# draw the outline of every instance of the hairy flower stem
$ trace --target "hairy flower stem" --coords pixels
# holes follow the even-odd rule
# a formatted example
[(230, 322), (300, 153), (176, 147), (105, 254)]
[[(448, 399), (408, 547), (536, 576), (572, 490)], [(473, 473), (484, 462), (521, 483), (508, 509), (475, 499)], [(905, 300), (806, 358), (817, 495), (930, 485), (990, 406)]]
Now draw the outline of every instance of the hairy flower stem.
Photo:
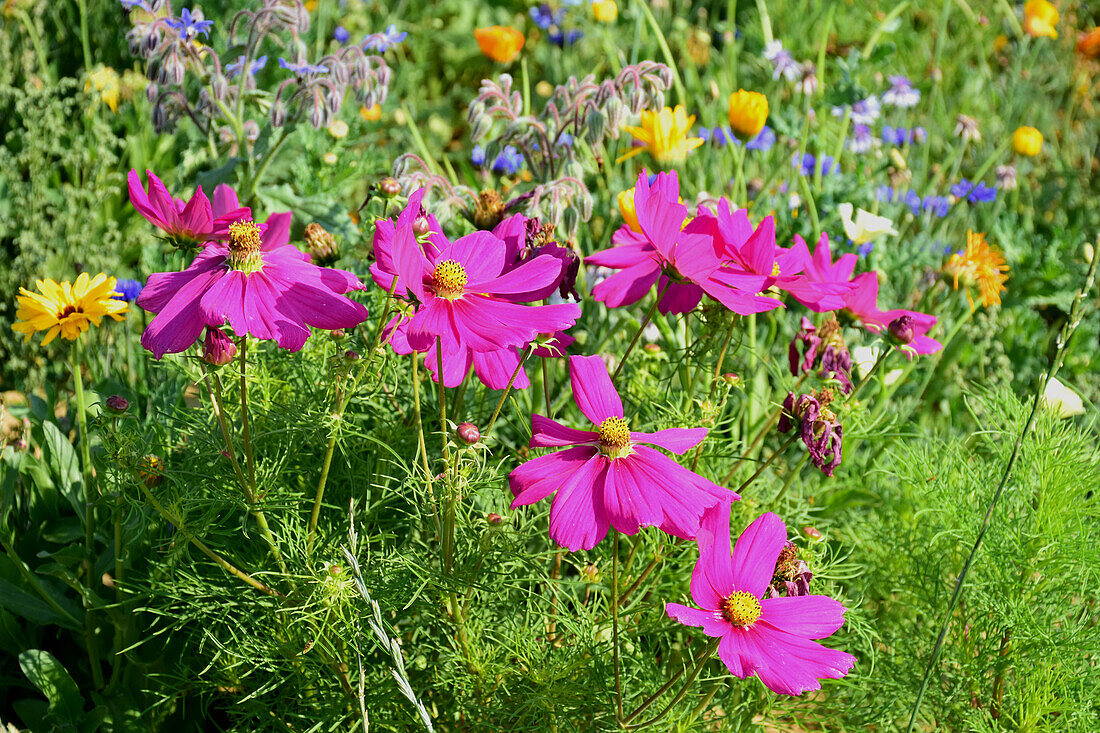
[(612, 383), (614, 384), (626, 363), (630, 355), (645, 329), (653, 317), (663, 297), (672, 283), (672, 279), (668, 279), (664, 287), (660, 289), (653, 304), (640, 324), (617, 367), (615, 371), (612, 375)]
[(199, 539), (189, 533), (182, 523), (181, 519), (172, 515), (157, 501), (143, 481), (139, 480), (138, 485), (148, 501), (152, 504), (154, 508), (166, 521), (175, 526), (178, 532), (187, 537), (192, 544), (230, 574), (240, 579), (249, 585), (266, 594), (275, 597), (281, 597), (281, 594), (237, 568), (215, 552)]
[(91, 462), (82, 371), (82, 340), (79, 336), (73, 343), (71, 355), (71, 365), (75, 391), (77, 423), (81, 454), (82, 485), (84, 497), (85, 513), (85, 583), (88, 591), (82, 594), (85, 610), (84, 634), (95, 690), (101, 690), (104, 684), (91, 620), (94, 608), (92, 601), (93, 573), (95, 562), (94, 542), (95, 526), (94, 503), (98, 497), (94, 482), (94, 473)]
[(641, 723), (628, 724), (669, 690), (684, 673), (683, 667), (671, 677), (662, 687), (626, 718), (623, 722), (625, 730), (638, 730), (655, 724), (661, 720), (684, 698), (704, 667), (720, 644), (721, 638), (711, 639), (711, 641), (696, 658), (696, 665), (687, 680), (669, 704), (662, 711), (652, 718)]
[(486, 429), (483, 435), (487, 436), (493, 428), (508, 395), (516, 379), (526, 360), (533, 351), (533, 345), (529, 345), (521, 358), (497, 404)]
[(1076, 293), (1067, 321), (1057, 339), (1057, 349), (1050, 368), (1041, 377), (1033, 398), (1031, 412), (1023, 429), (1017, 437), (999, 483), (991, 499), (970, 552), (958, 576), (953, 593), (943, 617), (939, 632), (919, 687), (907, 728), (908, 733), (912, 733), (929, 680), (938, 660), (967, 576), (990, 526), (994, 512), (1003, 494), (1016, 461), (1021, 451), (1023, 443), (1033, 430), (1047, 384), (1055, 377), (1063, 362), (1068, 345), (1080, 323), (1084, 301), (1091, 293), (1100, 256), (1094, 253), (1083, 287)]

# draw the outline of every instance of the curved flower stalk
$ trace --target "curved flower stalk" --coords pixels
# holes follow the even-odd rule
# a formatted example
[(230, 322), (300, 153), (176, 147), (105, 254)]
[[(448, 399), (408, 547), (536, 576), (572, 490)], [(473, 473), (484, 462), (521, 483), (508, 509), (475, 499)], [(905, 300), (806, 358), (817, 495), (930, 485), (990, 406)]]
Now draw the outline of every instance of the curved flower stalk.
[(353, 274), (342, 270), (322, 268), (311, 263), (309, 255), (289, 244), (290, 212), (272, 214), (262, 226), (244, 218), (228, 226), (228, 242), (210, 241), (185, 271), (151, 274), (136, 304), (156, 315), (142, 336), (142, 345), (159, 359), (166, 353), (179, 353), (194, 344), (205, 327), (217, 328), (228, 322), (235, 335), (274, 340), (280, 347), (293, 351), (300, 350), (310, 334), (309, 327), (333, 330), (355, 327), (368, 317), (364, 306), (344, 296), (348, 292), (366, 288)]
[(830, 636), (843, 625), (845, 609), (840, 602), (823, 595), (800, 595), (774, 596), (770, 589), (788, 543), (785, 525), (776, 515), (768, 512), (757, 519), (732, 543), (729, 506), (725, 502), (708, 513), (698, 535), (699, 557), (691, 578), (691, 595), (698, 608), (667, 602), (666, 614), (684, 625), (701, 628), (706, 636), (720, 640), (717, 653), (731, 674), (744, 679), (754, 675), (774, 693), (793, 696), (821, 688), (820, 679), (839, 679), (849, 673), (857, 660), (850, 654), (823, 646), (815, 640)]
[(569, 361), (572, 392), (579, 409), (598, 429), (577, 430), (540, 415), (533, 415), (530, 447), (566, 448), (521, 464), (509, 476), (514, 508), (535, 503), (552, 495), (549, 536), (572, 551), (594, 548), (612, 527), (625, 534), (634, 535), (643, 527), (655, 526), (673, 536), (694, 540), (707, 509), (740, 498), (733, 492), (719, 486), (683, 467), (648, 445), (654, 445), (679, 454), (697, 445), (707, 435), (707, 428), (673, 428), (651, 433), (631, 431), (620, 399), (599, 356), (571, 356)]

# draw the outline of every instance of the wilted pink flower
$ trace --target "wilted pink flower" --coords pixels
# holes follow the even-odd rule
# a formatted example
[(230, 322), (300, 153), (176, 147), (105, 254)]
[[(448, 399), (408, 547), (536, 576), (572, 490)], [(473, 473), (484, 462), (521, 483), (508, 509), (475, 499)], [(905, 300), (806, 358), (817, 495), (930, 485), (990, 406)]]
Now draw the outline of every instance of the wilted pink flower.
[(159, 359), (166, 353), (182, 352), (194, 343), (206, 325), (217, 329), (227, 322), (236, 335), (275, 340), (280, 347), (297, 352), (304, 344), (312, 327), (329, 330), (354, 327), (368, 318), (365, 307), (343, 295), (365, 287), (351, 272), (312, 265), (309, 255), (288, 244), (291, 213), (272, 214), (262, 227), (248, 219), (235, 222), (228, 227), (228, 244), (211, 240), (185, 271), (152, 274), (136, 303), (156, 315), (142, 336), (142, 344)]
[(698, 444), (706, 436), (707, 428), (672, 428), (653, 433), (632, 432), (624, 416), (623, 405), (599, 356), (570, 356), (571, 389), (580, 411), (599, 429), (592, 431), (575, 430), (537, 414), (532, 417), (531, 447), (571, 447), (523, 463), (509, 475), (510, 486), (515, 498), (511, 507), (533, 504), (553, 494), (549, 534), (555, 541), (571, 550), (590, 549), (601, 541), (610, 527), (630, 536), (646, 526), (655, 526), (676, 537), (694, 539), (704, 512), (718, 503), (739, 498), (736, 494), (701, 477), (645, 444), (652, 444), (679, 454)]
[(146, 171), (148, 179), (148, 193), (144, 188), (136, 170), (131, 170), (128, 176), (128, 188), (132, 204), (146, 219), (165, 232), (179, 244), (195, 246), (212, 239), (223, 239), (227, 237), (229, 224), (240, 219), (250, 217), (250, 208), (240, 207), (236, 194), (229, 186), (222, 184), (215, 188), (213, 206), (200, 186), (188, 202), (173, 198), (161, 180), (150, 171)]
[(851, 356), (842, 336), (839, 323), (831, 315), (819, 329), (807, 318), (803, 315), (800, 329), (790, 343), (788, 352), (790, 371), (793, 376), (813, 371), (815, 364), (820, 363), (819, 375), (827, 379), (833, 378), (839, 381), (845, 393), (852, 393), (853, 387), (850, 377), (852, 365)]
[(795, 695), (820, 688), (820, 679), (839, 679), (849, 672), (857, 660), (852, 655), (827, 647), (813, 640), (828, 637), (843, 625), (845, 608), (835, 599), (818, 595), (765, 597), (786, 542), (786, 527), (776, 515), (768, 512), (751, 523), (731, 548), (729, 505), (724, 502), (708, 513), (697, 536), (700, 552), (691, 580), (691, 596), (699, 608), (667, 602), (666, 614), (683, 624), (701, 628), (706, 636), (721, 639), (717, 653), (731, 673), (743, 679), (755, 674), (767, 688), (778, 694)]
[(783, 410), (777, 428), (781, 432), (786, 433), (796, 426), (800, 429), (800, 435), (810, 454), (812, 462), (827, 476), (832, 477), (836, 467), (840, 465), (842, 457), (842, 441), (843, 429), (836, 415), (827, 407), (832, 398), (832, 390), (826, 389), (812, 395), (804, 394), (797, 397), (790, 391), (783, 404)]
[(218, 328), (207, 326), (202, 353), (202, 360), (213, 366), (223, 366), (229, 363), (236, 357), (238, 350), (235, 344)]

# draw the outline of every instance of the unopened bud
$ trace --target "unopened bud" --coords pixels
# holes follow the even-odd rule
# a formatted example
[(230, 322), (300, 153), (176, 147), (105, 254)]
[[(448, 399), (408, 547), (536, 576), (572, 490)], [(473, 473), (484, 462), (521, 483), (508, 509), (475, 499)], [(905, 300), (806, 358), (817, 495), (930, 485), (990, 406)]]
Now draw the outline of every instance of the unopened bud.
[(723, 382), (729, 385), (734, 386), (738, 385), (742, 379), (737, 374), (733, 373), (724, 373), (721, 378)]
[(430, 230), (430, 224), (427, 217), (421, 216), (415, 219), (412, 226), (414, 234), (418, 237), (424, 236), (428, 234)]
[(804, 535), (813, 539), (821, 539), (822, 535), (820, 531), (814, 527), (810, 526), (807, 526), (802, 529)]
[(345, 361), (350, 362), (348, 363), (354, 362), (360, 359), (360, 356), (358, 352), (349, 349), (345, 351), (344, 356)]
[(905, 345), (911, 343), (914, 337), (913, 324), (913, 318), (908, 315), (903, 315), (889, 323), (888, 329), (889, 335), (900, 344)]
[(647, 353), (654, 354), (658, 354), (662, 352), (661, 347), (657, 344), (651, 343), (649, 344), (645, 344), (643, 348)]
[(219, 329), (208, 327), (203, 345), (202, 357), (205, 362), (214, 366), (223, 366), (233, 360), (237, 354), (237, 346)]
[(486, 517), (486, 521), (492, 526), (497, 526), (501, 525), (503, 521), (503, 517), (496, 513), (489, 513)]
[(456, 434), (460, 441), (468, 445), (476, 444), (481, 439), (481, 434), (478, 427), (472, 423), (464, 422), (457, 427)]
[(129, 403), (126, 399), (119, 395), (110, 395), (105, 402), (108, 410), (116, 414), (120, 414), (126, 411), (129, 407)]
[(386, 198), (393, 198), (401, 193), (401, 186), (395, 179), (388, 177), (379, 182), (379, 190)]
[(329, 332), (330, 337), (334, 340), (340, 340), (346, 337), (346, 331), (342, 329), (336, 329)]

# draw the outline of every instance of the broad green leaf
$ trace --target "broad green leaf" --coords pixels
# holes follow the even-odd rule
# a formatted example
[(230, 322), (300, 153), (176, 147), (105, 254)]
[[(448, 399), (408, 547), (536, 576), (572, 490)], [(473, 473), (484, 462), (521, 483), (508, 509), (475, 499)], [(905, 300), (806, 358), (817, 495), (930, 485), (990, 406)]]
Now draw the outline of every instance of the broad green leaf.
[(76, 683), (60, 663), (52, 655), (42, 650), (32, 649), (22, 652), (19, 656), (20, 666), (27, 678), (45, 695), (49, 702), (49, 714), (63, 721), (77, 725), (84, 717), (84, 701)]
[(47, 464), (57, 483), (57, 488), (73, 507), (78, 517), (83, 521), (85, 509), (80, 466), (75, 449), (54, 423), (48, 421), (43, 424), (46, 447)]

